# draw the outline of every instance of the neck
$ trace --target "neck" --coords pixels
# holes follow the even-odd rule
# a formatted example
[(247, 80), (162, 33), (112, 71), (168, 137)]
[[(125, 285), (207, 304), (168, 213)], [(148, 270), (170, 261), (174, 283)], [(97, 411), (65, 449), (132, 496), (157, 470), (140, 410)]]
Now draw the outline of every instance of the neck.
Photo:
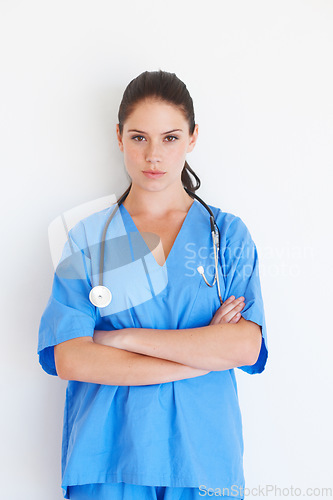
[(194, 200), (187, 193), (181, 184), (177, 184), (177, 187), (172, 186), (160, 191), (148, 191), (136, 185), (132, 185), (130, 191), (123, 204), (130, 214), (134, 216), (143, 216), (162, 217), (173, 211), (177, 211), (188, 212), (188, 211)]

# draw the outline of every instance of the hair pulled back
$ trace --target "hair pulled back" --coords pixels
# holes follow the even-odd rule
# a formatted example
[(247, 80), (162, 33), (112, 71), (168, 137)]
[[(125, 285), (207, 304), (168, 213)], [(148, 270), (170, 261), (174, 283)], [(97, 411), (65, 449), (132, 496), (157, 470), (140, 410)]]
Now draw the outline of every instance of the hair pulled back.
[[(159, 71), (143, 72), (129, 83), (124, 92), (118, 113), (119, 130), (122, 135), (124, 123), (134, 110), (135, 106), (141, 101), (148, 98), (154, 98), (168, 103), (180, 108), (189, 124), (189, 132), (191, 136), (195, 128), (195, 119), (192, 99), (185, 84), (173, 73), (160, 70)], [(181, 176), (182, 185), (190, 191), (195, 192), (200, 187), (201, 183), (200, 179), (185, 161)], [(121, 195), (117, 201), (130, 191), (132, 182), (127, 190)], [(196, 183), (194, 184), (190, 174), (194, 177)]]

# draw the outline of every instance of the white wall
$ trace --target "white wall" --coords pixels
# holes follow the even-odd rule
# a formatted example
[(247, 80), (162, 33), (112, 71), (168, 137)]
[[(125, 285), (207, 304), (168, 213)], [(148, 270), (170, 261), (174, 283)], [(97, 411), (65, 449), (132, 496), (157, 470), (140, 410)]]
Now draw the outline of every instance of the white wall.
[[(66, 382), (43, 373), (36, 355), (38, 324), (51, 290), (53, 270), (48, 244), (47, 227), (56, 216), (82, 203), (114, 193), (119, 197), (128, 183), (115, 135), (118, 108), (125, 85), (142, 71), (160, 69), (174, 72), (187, 84), (194, 101), (200, 138), (188, 160), (203, 182), (198, 194), (211, 204), (240, 216), (249, 228), (258, 248), (269, 341), (269, 359), (263, 374), (251, 376), (236, 369), (244, 425), (246, 482), (249, 488), (271, 485), (281, 488), (315, 488), (332, 487), (332, 387), (331, 365), (332, 353), (331, 300), (332, 194), (333, 75), (332, 71), (333, 3), (328, 0), (179, 1), (81, 1), (2, 0), (0, 4), (1, 90), (1, 257), (2, 354), (1, 471), (3, 475), (1, 496), (7, 500), (61, 500), (60, 467), (62, 421)], [(273, 498), (284, 498), (282, 491)], [(258, 498), (253, 491), (248, 498)]]

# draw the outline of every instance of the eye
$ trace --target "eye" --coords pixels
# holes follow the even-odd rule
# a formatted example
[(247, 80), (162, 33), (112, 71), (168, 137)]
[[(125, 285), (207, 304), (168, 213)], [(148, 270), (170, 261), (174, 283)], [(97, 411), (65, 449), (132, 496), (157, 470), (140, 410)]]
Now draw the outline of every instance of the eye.
[(133, 140), (137, 140), (137, 142), (142, 142), (141, 138), (142, 139), (146, 139), (142, 136), (138, 135), (139, 136), (133, 136), (132, 138)]
[(178, 138), (178, 137), (170, 135), (165, 137), (167, 138), (165, 139), (170, 139), (172, 140), (167, 140), (167, 142), (174, 142), (179, 139)]

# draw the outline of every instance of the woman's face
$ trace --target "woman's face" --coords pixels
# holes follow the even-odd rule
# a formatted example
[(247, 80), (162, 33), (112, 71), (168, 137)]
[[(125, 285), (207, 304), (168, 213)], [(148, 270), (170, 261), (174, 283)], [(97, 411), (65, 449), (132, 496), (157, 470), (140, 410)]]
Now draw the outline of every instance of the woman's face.
[[(124, 124), (122, 137), (119, 132), (119, 125), (117, 125), (117, 136), (120, 149), (124, 154), (124, 162), (127, 171), (132, 180), (132, 184), (151, 191), (158, 191), (174, 184), (181, 183), (181, 174), (186, 158), (186, 154), (194, 148), (198, 133), (198, 125), (196, 125), (193, 135), (189, 135), (189, 125), (182, 112), (174, 105), (161, 101), (150, 99), (139, 102)], [(163, 172), (159, 175), (155, 172)]]

